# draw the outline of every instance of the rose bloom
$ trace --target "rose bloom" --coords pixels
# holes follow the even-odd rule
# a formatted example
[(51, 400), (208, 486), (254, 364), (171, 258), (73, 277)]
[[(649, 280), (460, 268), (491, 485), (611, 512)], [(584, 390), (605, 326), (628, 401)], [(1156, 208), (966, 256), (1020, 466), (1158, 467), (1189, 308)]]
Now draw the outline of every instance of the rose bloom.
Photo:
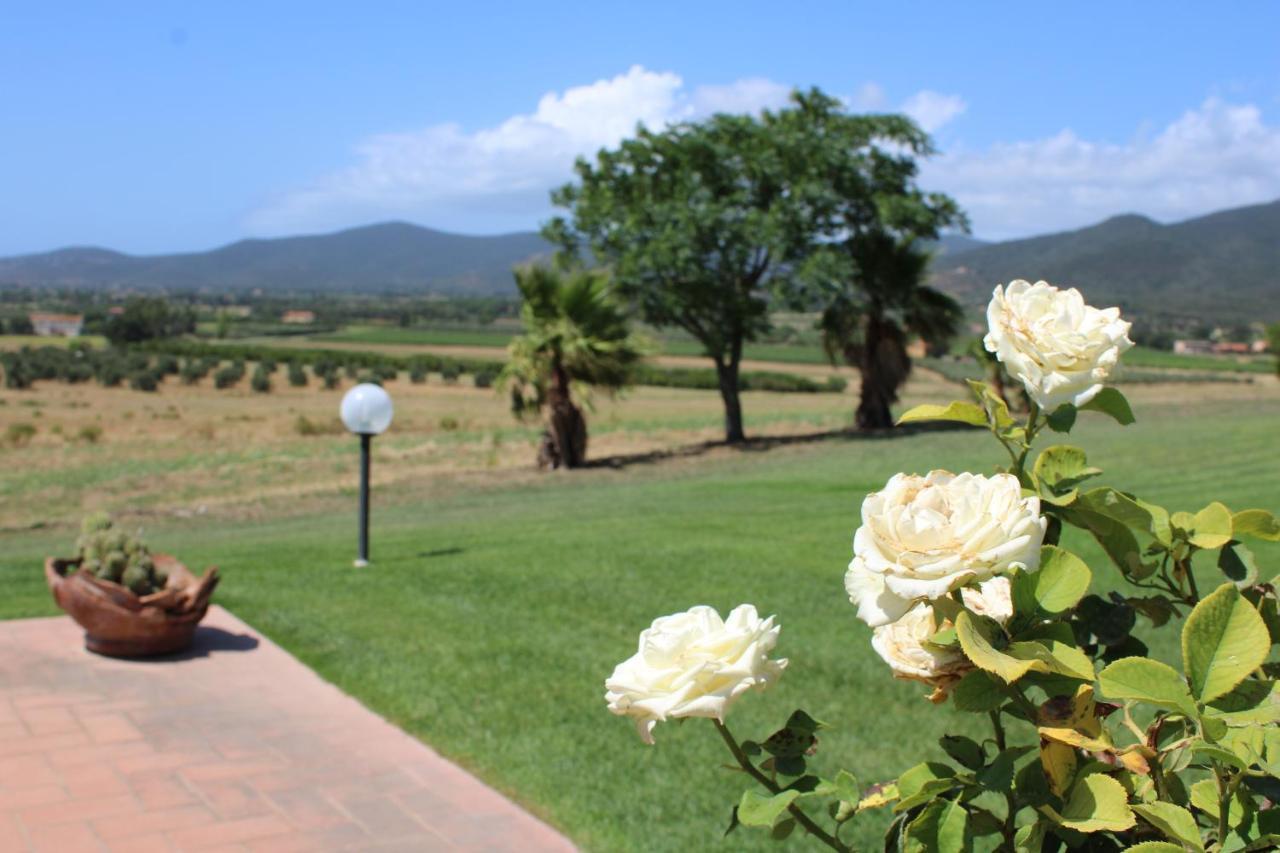
[(929, 698), (934, 702), (944, 701), (953, 685), (966, 673), (973, 668), (958, 647), (946, 648), (928, 646), (925, 642), (943, 627), (949, 627), (949, 623), (937, 624), (931, 605), (918, 604), (906, 612), (902, 618), (890, 624), (877, 627), (873, 633), (872, 646), (893, 671), (895, 677), (923, 682), (935, 688)]
[(1011, 474), (988, 476), (932, 471), (926, 476), (899, 474), (890, 479), (882, 491), (869, 495), (862, 504), (862, 524), (854, 534), (854, 557), (845, 576), (845, 587), (862, 620), (873, 627), (889, 624), (905, 615), (916, 602), (943, 597), (953, 590), (1021, 569), (1034, 572), (1039, 566), (1039, 553), (1047, 524), (1036, 496), (1023, 498), (1020, 483)]
[(1086, 304), (1077, 289), (1061, 290), (1041, 280), (1033, 285), (1018, 279), (1004, 287), (996, 286), (987, 310), (989, 330), (983, 343), (1026, 388), (1028, 394), (1043, 411), (1050, 411), (1067, 402), (1080, 407), (1094, 398), (1116, 366), (1120, 355), (1133, 345), (1127, 336), (1131, 324), (1120, 319), (1119, 308), (1097, 309)]
[(605, 685), (609, 711), (634, 718), (640, 737), (647, 743), (653, 744), (652, 731), (657, 722), (670, 718), (709, 717), (722, 721), (730, 705), (742, 694), (752, 688), (762, 689), (778, 679), (788, 662), (784, 659), (770, 661), (768, 654), (774, 648), (780, 629), (771, 617), (760, 619), (754, 606), (747, 604), (736, 607), (725, 620), (710, 606), (696, 606), (685, 612), (658, 618), (640, 635), (638, 653), (617, 666)]
[(1010, 580), (1003, 576), (997, 576), (975, 587), (967, 587), (960, 590), (964, 607), (977, 615), (988, 617), (1003, 625), (1013, 616), (1012, 588)]

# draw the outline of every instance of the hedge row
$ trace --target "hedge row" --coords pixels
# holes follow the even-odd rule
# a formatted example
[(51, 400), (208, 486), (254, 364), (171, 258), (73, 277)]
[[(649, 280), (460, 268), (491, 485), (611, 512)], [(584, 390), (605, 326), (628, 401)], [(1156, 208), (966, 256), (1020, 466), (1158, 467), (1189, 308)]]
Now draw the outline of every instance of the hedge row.
[[(499, 360), (448, 356), (426, 353), (403, 356), (355, 350), (312, 348), (275, 347), (255, 344), (216, 344), (186, 340), (152, 341), (142, 347), (149, 351), (192, 358), (217, 358), (327, 366), (338, 365), (348, 368), (371, 370), (381, 369), (407, 370), (411, 373), (437, 372), (456, 378), (460, 373), (494, 375), (503, 367)], [(739, 389), (793, 393), (844, 392), (846, 385), (845, 379), (833, 376), (823, 383), (796, 374), (765, 371), (743, 371), (739, 377)], [(672, 368), (643, 364), (636, 373), (636, 385), (711, 390), (719, 388), (715, 372), (709, 368)]]

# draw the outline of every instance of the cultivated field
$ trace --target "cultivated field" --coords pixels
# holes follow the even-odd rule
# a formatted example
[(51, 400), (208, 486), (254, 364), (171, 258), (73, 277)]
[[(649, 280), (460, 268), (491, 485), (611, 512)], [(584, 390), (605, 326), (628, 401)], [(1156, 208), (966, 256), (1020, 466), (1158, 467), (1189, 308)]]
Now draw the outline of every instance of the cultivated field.
[[(39, 572), (42, 555), (69, 550), (72, 520), (94, 505), (121, 511), (161, 548), (200, 566), (216, 562), (226, 575), (218, 600), (344, 689), (564, 829), (587, 850), (772, 850), (772, 842), (749, 833), (719, 838), (745, 780), (720, 768), (722, 746), (702, 721), (659, 727), (656, 747), (643, 747), (630, 724), (604, 711), (603, 678), (634, 649), (636, 634), (656, 616), (703, 602), (724, 610), (746, 600), (779, 617), (783, 628), (779, 651), (793, 662), (777, 688), (735, 706), (729, 722), (739, 737), (760, 737), (801, 705), (834, 726), (823, 738), (816, 766), (827, 775), (843, 762), (867, 785), (933, 753), (937, 734), (977, 731), (975, 720), (922, 700), (919, 686), (890, 680), (845, 596), (841, 583), (861, 497), (899, 470), (960, 469), (988, 471), (1002, 459), (990, 437), (974, 431), (903, 432), (891, 438), (845, 435), (855, 394), (748, 394), (748, 431), (780, 438), (736, 451), (699, 445), (718, 436), (720, 402), (712, 392), (640, 389), (619, 402), (602, 401), (593, 419), (592, 456), (615, 456), (618, 465), (546, 476), (530, 470), (535, 428), (515, 426), (494, 391), (444, 386), (434, 375), (427, 386), (389, 385), (399, 407), (394, 430), (376, 443), (373, 568), (358, 572), (349, 565), (354, 543), (355, 442), (346, 435), (299, 436), (298, 417), (333, 430), (340, 392), (281, 387), (269, 395), (184, 388), (169, 380), (157, 394), (42, 383), (30, 392), (0, 392), (0, 426), (19, 420), (40, 425), (29, 446), (0, 450), (3, 532), (0, 537), (0, 617), (55, 613)], [(1174, 509), (1194, 510), (1216, 497), (1233, 508), (1280, 508), (1280, 455), (1275, 445), (1280, 389), (1269, 376), (1250, 384), (1144, 385), (1127, 389), (1141, 426), (1125, 429), (1086, 414), (1071, 436), (1106, 473), (1102, 480)], [(907, 404), (957, 397), (958, 387), (921, 371), (908, 389)], [(1254, 547), (1265, 578), (1275, 575), (1280, 547)], [(1089, 543), (1072, 542), (1104, 581), (1109, 570)], [(89, 423), (104, 426), (96, 445), (72, 437)], [(857, 835), (866, 844), (884, 822), (873, 816)]]

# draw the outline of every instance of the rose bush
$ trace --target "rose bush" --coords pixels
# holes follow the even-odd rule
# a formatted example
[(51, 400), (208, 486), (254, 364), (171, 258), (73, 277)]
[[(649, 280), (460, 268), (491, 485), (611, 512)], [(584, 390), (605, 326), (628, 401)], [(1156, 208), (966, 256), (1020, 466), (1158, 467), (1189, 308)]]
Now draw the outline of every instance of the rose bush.
[[(744, 605), (723, 626), (707, 607), (659, 620), (641, 636), (640, 651), (607, 681), (610, 710), (635, 717), (646, 740), (655, 721), (676, 716), (710, 716), (741, 771), (756, 783), (734, 806), (730, 826), (761, 827), (780, 840), (797, 830), (837, 851), (853, 850), (841, 835), (849, 825), (886, 811), (885, 851), (1048, 853), (1064, 849), (1145, 853), (1244, 853), (1280, 849), (1280, 665), (1269, 659), (1280, 640), (1280, 605), (1275, 578), (1265, 582), (1245, 539), (1280, 541), (1280, 519), (1265, 509), (1232, 511), (1219, 502), (1176, 513), (1112, 487), (1088, 484), (1102, 473), (1079, 447), (1060, 443), (1031, 452), (1044, 430), (1068, 434), (1081, 410), (1103, 413), (1125, 426), (1135, 420), (1122, 394), (1102, 384), (1129, 342), (1117, 311), (1089, 308), (1077, 292), (1014, 281), (991, 300), (987, 340), (1035, 401), (1025, 419), (1015, 419), (995, 388), (972, 381), (973, 401), (916, 407), (899, 421), (946, 420), (987, 428), (1008, 455), (1008, 465), (991, 477), (969, 474), (898, 475), (865, 500), (844, 585), (861, 618), (874, 627), (871, 646), (895, 675), (931, 685), (931, 698), (989, 719), (992, 736), (981, 741), (953, 734), (940, 739), (942, 754), (865, 788), (849, 770), (816, 771), (819, 722), (800, 709), (764, 741), (738, 741), (723, 723), (724, 711), (741, 692), (774, 681), (786, 661), (768, 661), (779, 629)], [(1138, 628), (1176, 626), (1181, 619), (1179, 668), (1151, 656)], [(1108, 564), (1091, 567), (1060, 544), (1067, 527), (1096, 540)], [(1089, 593), (1095, 572), (1109, 571), (1106, 597)], [(1215, 565), (1224, 579), (1207, 595), (1199, 588)]]
[(1097, 309), (1087, 305), (1077, 289), (1060, 290), (1043, 281), (1033, 284), (1018, 279), (1005, 288), (997, 287), (987, 310), (989, 330), (983, 343), (1025, 387), (1030, 397), (1042, 410), (1049, 411), (1064, 403), (1083, 406), (1096, 396), (1117, 364), (1120, 355), (1133, 345), (1127, 336), (1131, 324), (1120, 319), (1118, 308)]
[(763, 689), (780, 676), (788, 661), (768, 659), (780, 631), (773, 618), (760, 619), (753, 605), (743, 604), (733, 610), (726, 621), (713, 608), (697, 605), (688, 611), (658, 618), (640, 636), (638, 653), (617, 666), (606, 684), (606, 702), (614, 714), (632, 717), (644, 742), (653, 744), (652, 731), (657, 722), (681, 717), (710, 717), (722, 722), (729, 707), (741, 695), (752, 688)]
[(862, 504), (862, 524), (855, 532), (853, 544), (854, 556), (846, 574), (845, 587), (861, 618), (874, 628), (901, 618), (917, 601), (938, 599), (963, 586), (1020, 570), (1035, 571), (1047, 523), (1040, 514), (1038, 497), (1024, 498), (1017, 478), (1004, 473), (989, 477), (934, 471), (923, 477), (899, 474), (890, 479), (883, 490), (869, 495)]

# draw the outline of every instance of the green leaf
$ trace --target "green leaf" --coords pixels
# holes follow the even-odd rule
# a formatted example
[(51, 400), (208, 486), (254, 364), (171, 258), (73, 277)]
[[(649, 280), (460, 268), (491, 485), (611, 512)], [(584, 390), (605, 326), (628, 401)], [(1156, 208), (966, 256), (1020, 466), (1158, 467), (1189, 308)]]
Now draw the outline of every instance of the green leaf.
[(954, 783), (954, 770), (947, 765), (937, 762), (923, 762), (903, 772), (896, 783), (900, 799), (893, 809), (895, 813), (901, 813), (933, 799), (936, 795), (953, 787)]
[(1231, 583), (1226, 583), (1200, 602), (1191, 612), (1184, 625), (1181, 641), (1184, 666), (1191, 685), (1192, 694), (1201, 702), (1209, 702), (1229, 692), (1263, 663), (1270, 649), (1270, 637), (1260, 614)]
[(1172, 534), (1168, 512), (1162, 508), (1142, 501), (1109, 487), (1099, 487), (1081, 495), (1079, 502), (1085, 508), (1096, 512), (1132, 529), (1145, 531), (1167, 546), (1172, 543)]
[(1231, 726), (1269, 725), (1280, 722), (1280, 683), (1273, 681), (1246, 680), (1230, 692), (1212, 701), (1206, 709), (1206, 714), (1210, 714)]
[(1197, 512), (1192, 523), (1194, 532), (1190, 539), (1191, 544), (1203, 549), (1219, 548), (1231, 541), (1233, 533), (1233, 520), (1229, 508), (1218, 502), (1214, 502)]
[(1015, 836), (1015, 853), (1041, 853), (1047, 826), (1039, 820), (1034, 823), (1027, 824), (1019, 828)]
[(840, 770), (833, 783), (835, 795), (842, 801), (857, 804), (860, 799), (860, 792), (856, 778), (846, 770)]
[(1091, 573), (1087, 565), (1072, 553), (1053, 545), (1048, 545), (1041, 548), (1040, 569), (1031, 575), (1035, 582), (1034, 596), (1041, 610), (1048, 614), (1056, 614), (1064, 612), (1075, 606), (1088, 589), (1091, 579)]
[(1046, 422), (1051, 430), (1061, 433), (1069, 433), (1077, 418), (1077, 410), (1075, 406), (1069, 403), (1064, 403), (1046, 416)]
[(1112, 387), (1105, 387), (1091, 400), (1079, 408), (1083, 410), (1094, 411), (1109, 415), (1121, 425), (1130, 425), (1136, 421), (1128, 402), (1121, 392)]
[(1197, 709), (1183, 677), (1175, 670), (1166, 664), (1149, 658), (1129, 657), (1115, 661), (1102, 670), (1097, 679), (1102, 692), (1107, 698), (1117, 700), (1138, 700), (1163, 708), (1178, 711), (1193, 718), (1197, 715)]
[(1244, 546), (1237, 543), (1224, 546), (1219, 553), (1218, 566), (1238, 589), (1245, 589), (1254, 585), (1257, 581), (1259, 572), (1252, 551)]
[(985, 757), (982, 747), (973, 739), (960, 735), (944, 735), (939, 740), (940, 745), (947, 754), (961, 765), (973, 770), (981, 769), (985, 763)]
[(937, 799), (921, 812), (907, 827), (905, 853), (965, 853), (971, 848), (966, 829), (968, 816), (963, 807), (949, 800)]
[(1186, 853), (1185, 848), (1179, 845), (1168, 842), (1160, 841), (1146, 841), (1126, 848), (1126, 853)]
[[(1202, 811), (1216, 821), (1220, 813), (1220, 806), (1216, 781), (1212, 779), (1203, 779), (1193, 784), (1190, 789), (1190, 802), (1192, 806)], [(1228, 823), (1233, 826), (1237, 825), (1246, 817), (1247, 808), (1240, 792), (1238, 791), (1230, 800), (1228, 811)]]
[(1078, 778), (1061, 812), (1062, 825), (1080, 832), (1090, 833), (1101, 831), (1119, 832), (1131, 828), (1136, 821), (1134, 815), (1127, 802), (1127, 793), (1121, 784), (1109, 776), (1099, 773), (1094, 773)]
[(960, 679), (951, 691), (952, 700), (958, 710), (974, 713), (985, 713), (1000, 707), (1006, 699), (1000, 687), (991, 676), (981, 670), (973, 670)]
[(738, 820), (742, 825), (754, 827), (771, 827), (801, 793), (797, 790), (785, 790), (772, 796), (767, 797), (750, 790), (744, 793), (738, 807)]
[(1001, 752), (983, 769), (976, 776), (977, 782), (986, 789), (1002, 792), (1010, 789), (1014, 776), (1015, 761), (1036, 748), (1032, 746), (1011, 747)]
[(1132, 810), (1171, 840), (1187, 845), (1198, 851), (1203, 851), (1203, 844), (1194, 816), (1187, 810), (1171, 802), (1157, 801), (1150, 803), (1131, 806)]
[(1092, 661), (1084, 652), (1075, 646), (1053, 640), (1044, 641), (1026, 641), (1011, 643), (1007, 650), (1009, 656), (1017, 660), (1038, 663), (1043, 666), (1033, 666), (1031, 670), (1041, 673), (1059, 675), (1091, 682), (1095, 677)]
[(803, 710), (796, 710), (789, 718), (784, 728), (798, 732), (803, 735), (814, 735), (819, 729), (826, 728), (826, 724), (813, 718)]
[(1000, 652), (993, 646), (991, 638), (996, 630), (968, 611), (961, 611), (957, 617), (955, 627), (962, 650), (972, 663), (980, 669), (995, 674), (1007, 683), (1013, 683), (1032, 670), (1044, 672), (1048, 669), (1043, 662), (1035, 659), (1023, 660)]
[(954, 401), (947, 405), (924, 404), (914, 407), (899, 417), (897, 424), (925, 421), (954, 421), (984, 427), (989, 425), (988, 416), (984, 409), (973, 403)]
[(1280, 521), (1270, 512), (1260, 509), (1249, 509), (1234, 514), (1232, 518), (1233, 537), (1237, 538), (1243, 535), (1250, 536), (1268, 541), (1280, 541)]
[(1241, 758), (1231, 751), (1215, 744), (1197, 740), (1190, 745), (1190, 749), (1195, 756), (1202, 758), (1205, 765), (1209, 766), (1210, 762), (1216, 762), (1230, 766), (1238, 770), (1246, 769), (1247, 765)]

